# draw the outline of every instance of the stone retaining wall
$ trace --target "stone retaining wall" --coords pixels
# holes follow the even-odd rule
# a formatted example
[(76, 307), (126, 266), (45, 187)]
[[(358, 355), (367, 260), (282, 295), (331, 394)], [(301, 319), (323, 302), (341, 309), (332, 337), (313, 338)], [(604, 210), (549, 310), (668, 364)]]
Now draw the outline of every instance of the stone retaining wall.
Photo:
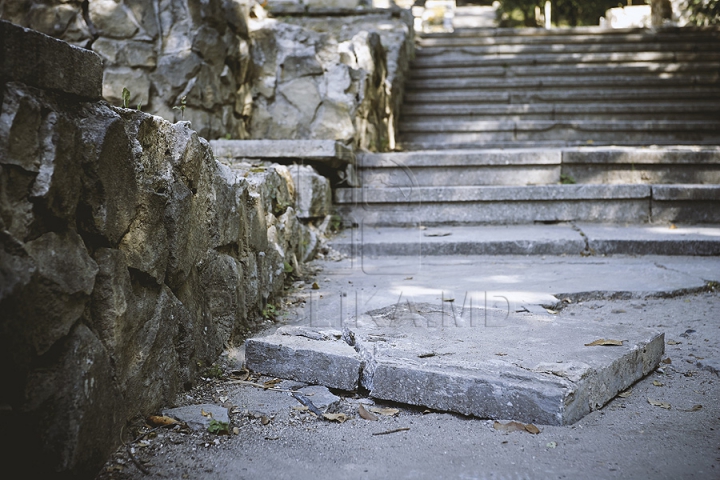
[(188, 120), (202, 137), (244, 139), (330, 139), (369, 150), (386, 150), (393, 147), (404, 78), (413, 49), (412, 17), (408, 11), (390, 11), (365, 14), (361, 11), (346, 10), (339, 16), (323, 17), (303, 16), (268, 19), (264, 10), (250, 0), (44, 0), (0, 1), (0, 18), (28, 27), (97, 52), (104, 60), (103, 97), (116, 106), (123, 105), (123, 87), (130, 91), (128, 105), (173, 121)]
[[(28, 70), (7, 68), (8, 62), (38, 59), (36, 47), (59, 59), (75, 57), (74, 67), (89, 71), (98, 63), (95, 54), (0, 21), (3, 38), (30, 49), (3, 50), (0, 89), (0, 397), (3, 444), (12, 446), (3, 455), (28, 452), (41, 460), (25, 467), (27, 473), (74, 478), (92, 477), (119, 442), (121, 429), (129, 417), (152, 414), (161, 406), (173, 405), (176, 399), (235, 337), (241, 337), (263, 319), (259, 312), (281, 292), (287, 271), (298, 267), (298, 259), (313, 257), (307, 245), (317, 246), (316, 234), (295, 217), (295, 185), (289, 167), (270, 164), (260, 166), (240, 163), (230, 167), (218, 162), (209, 146), (186, 122), (172, 123), (136, 110), (119, 108), (78, 96), (66, 79), (62, 60), (54, 78), (34, 78), (35, 87), (15, 80), (12, 73)], [(312, 202), (302, 206), (304, 219), (327, 216), (327, 208)], [(90, 85), (100, 85), (100, 69)], [(327, 194), (327, 181), (318, 190)]]

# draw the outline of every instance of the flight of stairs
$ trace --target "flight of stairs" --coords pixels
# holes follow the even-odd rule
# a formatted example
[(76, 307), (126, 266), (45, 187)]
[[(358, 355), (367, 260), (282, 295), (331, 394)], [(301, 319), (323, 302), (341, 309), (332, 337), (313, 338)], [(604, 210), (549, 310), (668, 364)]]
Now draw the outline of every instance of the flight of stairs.
[(381, 225), (498, 224), (576, 221), (636, 223), (720, 223), (720, 28), (686, 28), (609, 30), (592, 27), (554, 30), (530, 29), (466, 29), (444, 34), (426, 34), (420, 39), (408, 81), (400, 123), (400, 151), (357, 156), (362, 188), (337, 189), (335, 202), (347, 223)]

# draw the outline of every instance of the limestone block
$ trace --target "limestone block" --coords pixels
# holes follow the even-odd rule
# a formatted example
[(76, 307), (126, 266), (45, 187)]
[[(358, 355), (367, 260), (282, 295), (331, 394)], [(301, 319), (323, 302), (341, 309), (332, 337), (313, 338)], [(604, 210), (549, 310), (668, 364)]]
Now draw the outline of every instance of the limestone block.
[(0, 50), (0, 77), (6, 80), (22, 82), (30, 86), (69, 93), (90, 99), (99, 99), (102, 91), (102, 59), (93, 52), (70, 45), (37, 32), (22, 28), (5, 21), (0, 21), (0, 36), (3, 40)]
[(113, 38), (130, 38), (138, 32), (138, 27), (132, 13), (127, 9), (122, 1), (108, 0), (93, 0), (89, 5), (88, 13), (93, 24), (101, 36), (105, 36)]
[(110, 67), (105, 70), (103, 78), (103, 97), (112, 103), (118, 106), (122, 106), (123, 102), (122, 95), (123, 89), (126, 88), (130, 91), (130, 98), (128, 107), (135, 108), (138, 103), (148, 104), (150, 93), (150, 81), (147, 74), (144, 70), (125, 67)]
[(197, 52), (204, 61), (211, 64), (222, 66), (225, 60), (227, 48), (220, 34), (217, 30), (204, 24), (197, 32), (194, 37), (192, 47), (193, 51)]
[(313, 79), (305, 77), (301, 77), (282, 84), (278, 88), (279, 92), (305, 117), (306, 122), (312, 118), (321, 101), (321, 97), (318, 89), (318, 85)]
[(41, 128), (43, 121), (40, 102), (31, 95), (27, 95), (25, 91), (18, 85), (9, 84), (5, 87), (0, 114), (0, 148), (3, 154), (0, 158), (0, 162), (7, 165), (14, 165), (20, 167), (29, 172), (39, 172), (41, 160), (40, 156)]
[(347, 106), (328, 101), (324, 101), (318, 110), (313, 121), (312, 128), (312, 138), (332, 138), (348, 144), (353, 138), (355, 133), (355, 128)]
[(329, 180), (316, 172), (313, 167), (302, 165), (293, 165), (290, 169), (296, 189), (296, 196), (295, 200), (297, 216), (303, 219), (322, 217), (330, 214), (332, 206), (332, 195)]
[(156, 18), (154, 6), (154, 2), (146, 0), (123, 0), (127, 9), (132, 15), (135, 21), (137, 21), (141, 28), (139, 34), (144, 35), (154, 40), (159, 36), (159, 27)]
[(56, 342), (67, 334), (82, 314), (93, 287), (98, 268), (96, 263), (88, 254), (82, 238), (72, 230), (61, 233), (49, 232), (24, 245), (36, 268), (36, 273), (17, 298), (17, 310), (13, 316), (19, 324), (13, 325), (36, 356), (47, 352)]
[(122, 411), (121, 396), (113, 381), (113, 375), (111, 363), (101, 343), (88, 327), (80, 323), (73, 330), (59, 352), (59, 357), (51, 368), (39, 368), (28, 375), (24, 394), (28, 401), (23, 407), (24, 411), (39, 425), (43, 426), (39, 442), (35, 447), (46, 460), (41, 468), (49, 470), (55, 475), (60, 471), (73, 478), (93, 478), (100, 466), (116, 447), (116, 440), (120, 434), (121, 424), (112, 412)]
[(281, 72), (280, 77), (281, 81), (285, 81), (304, 76), (311, 76), (323, 74), (323, 68), (315, 55), (287, 55), (281, 65)]
[(178, 54), (166, 55), (162, 55), (158, 57), (156, 70), (150, 75), (154, 86), (157, 90), (159, 97), (165, 100), (165, 102), (172, 103), (169, 99), (177, 96), (191, 78), (196, 75), (202, 65), (202, 61), (197, 54), (188, 50)]
[(214, 329), (215, 338), (210, 340), (221, 348), (228, 343), (237, 325), (239, 320), (244, 320), (246, 311), (245, 299), (243, 285), (244, 280), (243, 267), (236, 259), (228, 255), (212, 252), (200, 268), (200, 278), (208, 308), (208, 312), (211, 316)]
[(29, 21), (29, 25), (32, 29), (48, 35), (57, 37), (63, 34), (67, 29), (70, 23), (74, 20), (76, 16), (83, 16), (79, 6), (68, 3), (56, 5), (45, 5), (36, 3), (32, 5), (28, 13)]
[(157, 63), (157, 57), (153, 43), (128, 40), (117, 40), (101, 37), (96, 40), (92, 46), (93, 50), (102, 56), (106, 62), (106, 66), (115, 64), (125, 66), (154, 68)]

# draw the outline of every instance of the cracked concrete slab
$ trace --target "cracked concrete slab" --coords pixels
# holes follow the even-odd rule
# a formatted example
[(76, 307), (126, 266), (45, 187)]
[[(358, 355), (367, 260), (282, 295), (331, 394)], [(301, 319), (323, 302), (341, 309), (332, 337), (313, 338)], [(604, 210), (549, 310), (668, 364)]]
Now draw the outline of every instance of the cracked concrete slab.
[[(407, 303), (367, 312), (344, 326), (342, 333), (304, 327), (284, 328), (278, 333), (262, 338), (249, 339), (246, 344), (246, 359), (248, 367), (260, 373), (350, 390), (360, 386), (368, 390), (371, 397), (485, 418), (510, 419), (541, 424), (560, 425), (570, 424), (602, 406), (620, 392), (657, 367), (664, 351), (664, 333), (625, 325), (607, 325), (579, 320), (570, 321), (526, 312), (512, 315), (501, 309), (465, 308), (462, 312), (439, 305)], [(622, 346), (586, 346), (600, 338), (622, 340)]]

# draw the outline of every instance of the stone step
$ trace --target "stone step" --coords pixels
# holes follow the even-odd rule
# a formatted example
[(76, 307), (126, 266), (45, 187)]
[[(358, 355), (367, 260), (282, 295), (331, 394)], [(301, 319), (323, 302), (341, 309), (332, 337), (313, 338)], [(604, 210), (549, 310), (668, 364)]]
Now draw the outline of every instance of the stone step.
[(638, 75), (609, 75), (584, 77), (580, 79), (570, 75), (556, 76), (500, 77), (426, 78), (409, 80), (406, 84), (407, 92), (420, 92), (425, 91), (440, 92), (447, 90), (459, 92), (473, 89), (511, 91), (526, 89), (535, 89), (552, 90), (557, 89), (586, 91), (599, 88), (626, 89), (630, 88), (637, 89), (639, 85), (645, 88), (669, 88), (680, 87), (686, 89), (696, 86), (716, 86), (720, 88), (720, 73), (684, 75), (666, 74), (660, 75), (653, 73)]
[(658, 51), (654, 52), (608, 52), (586, 53), (559, 53), (534, 54), (477, 55), (457, 53), (449, 53), (444, 55), (426, 56), (418, 56), (411, 64), (413, 69), (433, 67), (440, 68), (479, 66), (503, 66), (518, 65), (522, 66), (545, 65), (572, 65), (591, 64), (657, 62), (667, 63), (714, 62), (720, 61), (720, 53), (715, 51), (705, 52), (685, 52)]
[(572, 34), (568, 35), (556, 34), (551, 34), (543, 36), (527, 36), (523, 35), (499, 36), (478, 36), (456, 35), (441, 37), (430, 35), (424, 35), (419, 39), (418, 44), (421, 48), (432, 48), (480, 46), (512, 46), (573, 44), (581, 45), (592, 44), (612, 44), (631, 43), (635, 44), (652, 43), (666, 43), (670, 44), (679, 43), (715, 43), (720, 41), (720, 33), (716, 30), (704, 33), (700, 32), (683, 34), (674, 33), (652, 32), (645, 30), (639, 33), (599, 34)]
[(562, 174), (580, 183), (622, 184), (661, 183), (720, 184), (720, 148), (697, 149), (674, 146), (670, 148), (603, 148), (593, 147), (558, 149), (459, 150), (377, 153), (366, 153), (358, 156), (359, 175), (362, 186), (371, 188), (392, 186), (396, 188), (423, 186), (525, 185), (560, 184)]
[(610, 121), (606, 122), (594, 121), (559, 121), (524, 120), (506, 122), (486, 121), (443, 123), (422, 121), (414, 122), (401, 122), (400, 127), (400, 142), (418, 142), (444, 144), (457, 144), (474, 143), (481, 146), (485, 142), (514, 142), (558, 140), (567, 141), (583, 141), (588, 144), (596, 143), (605, 145), (617, 143), (654, 144), (720, 144), (720, 121)]
[(708, 52), (717, 51), (720, 46), (720, 40), (699, 42), (645, 42), (613, 43), (559, 43), (537, 44), (533, 43), (518, 45), (509, 45), (505, 44), (478, 46), (421, 47), (416, 49), (416, 59), (440, 56), (464, 54), (474, 56), (519, 55), (551, 54), (560, 55), (567, 54), (612, 53), (629, 52), (635, 53), (656, 52), (675, 52), (681, 56), (688, 52)]
[(480, 28), (456, 29), (452, 32), (436, 32), (423, 34), (423, 39), (460, 38), (527, 38), (529, 42), (549, 37), (559, 37), (564, 38), (581, 35), (587, 35), (607, 37), (641, 34), (647, 34), (653, 31), (663, 35), (676, 35), (680, 37), (687, 35), (719, 35), (720, 29), (716, 26), (691, 26), (679, 27), (667, 26), (652, 30), (644, 28), (631, 28), (613, 29), (597, 26), (584, 26), (578, 27), (553, 29), (533, 28)]
[(667, 226), (642, 225), (578, 224), (561, 223), (557, 224), (514, 225), (448, 226), (429, 228), (405, 227), (379, 227), (369, 224), (342, 233), (330, 241), (329, 245), (338, 252), (354, 257), (401, 256), (419, 255), (423, 257), (445, 255), (579, 255), (583, 254), (604, 255), (673, 255), (720, 256), (720, 225), (678, 225), (672, 229)]
[(686, 88), (675, 87), (671, 88), (656, 87), (652, 89), (643, 88), (575, 90), (567, 89), (563, 91), (543, 90), (531, 90), (514, 92), (477, 90), (428, 92), (407, 92), (404, 96), (405, 105), (434, 103), (435, 104), (446, 104), (459, 103), (464, 105), (482, 103), (526, 104), (533, 103), (585, 103), (589, 101), (593, 103), (602, 102), (639, 102), (660, 101), (664, 102), (696, 101), (710, 100), (715, 101), (720, 99), (720, 87), (691, 86)]
[(720, 185), (603, 185), (581, 184), (577, 185), (419, 187), (337, 189), (335, 193), (336, 209), (346, 223), (395, 226), (485, 224), (517, 224), (578, 221), (613, 223), (659, 223), (670, 222), (693, 223), (720, 223)]
[(409, 77), (413, 79), (430, 78), (492, 77), (559, 76), (571, 76), (580, 77), (588, 75), (596, 76), (613, 75), (681, 75), (689, 73), (700, 73), (707, 72), (716, 73), (720, 71), (720, 62), (707, 62), (695, 63), (681, 62), (675, 63), (643, 62), (618, 63), (601, 63), (566, 65), (508, 65), (484, 66), (436, 67), (418, 68), (411, 70)]
[(720, 101), (690, 102), (677, 104), (665, 103), (625, 103), (619, 104), (597, 103), (573, 104), (475, 104), (414, 104), (402, 106), (400, 119), (410, 122), (421, 120), (432, 120), (438, 122), (456, 122), (466, 120), (491, 120), (502, 121), (535, 120), (634, 120), (646, 118), (657, 120), (701, 120), (720, 119)]

